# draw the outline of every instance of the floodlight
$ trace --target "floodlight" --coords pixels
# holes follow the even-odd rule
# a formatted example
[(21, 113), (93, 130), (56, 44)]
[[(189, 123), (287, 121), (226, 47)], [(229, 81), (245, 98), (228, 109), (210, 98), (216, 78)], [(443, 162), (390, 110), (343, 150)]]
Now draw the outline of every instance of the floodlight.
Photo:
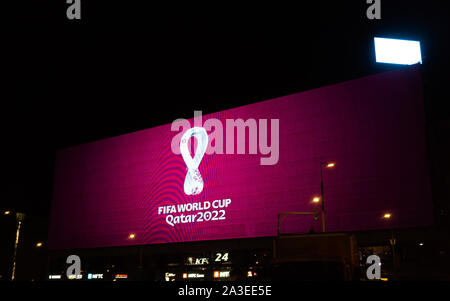
[(407, 65), (411, 65), (419, 63), (422, 63), (421, 49), (419, 41), (407, 40), (384, 38), (374, 37), (375, 48), (376, 62), (381, 63), (386, 63)]

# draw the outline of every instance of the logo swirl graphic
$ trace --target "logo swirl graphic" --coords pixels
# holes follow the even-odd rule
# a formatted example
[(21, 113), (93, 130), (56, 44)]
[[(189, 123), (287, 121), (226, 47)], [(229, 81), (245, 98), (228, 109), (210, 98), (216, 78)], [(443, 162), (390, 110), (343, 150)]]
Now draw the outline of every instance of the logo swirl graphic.
[[(205, 129), (201, 127), (193, 127), (185, 132), (181, 139), (180, 144), (180, 151), (183, 158), (187, 166), (187, 172), (184, 184), (184, 191), (186, 195), (196, 195), (201, 193), (204, 185), (202, 177), (198, 168), (203, 157), (206, 151), (208, 143), (208, 137), (207, 133)], [(195, 137), (197, 140), (197, 148), (194, 157), (192, 158), (188, 148), (188, 142), (191, 137)]]

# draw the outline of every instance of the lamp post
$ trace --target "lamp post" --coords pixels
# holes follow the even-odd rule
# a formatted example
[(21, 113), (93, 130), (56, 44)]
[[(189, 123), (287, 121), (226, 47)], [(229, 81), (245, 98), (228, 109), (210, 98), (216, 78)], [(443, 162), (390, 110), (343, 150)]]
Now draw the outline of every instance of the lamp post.
[(324, 165), (326, 168), (333, 168), (335, 165), (335, 163), (331, 162), (327, 163), (323, 162), (320, 162), (320, 168), (321, 188), (321, 201), (322, 229), (324, 233), (326, 231), (325, 224), (325, 211), (324, 192), (323, 173), (323, 169)]
[[(393, 267), (392, 274), (394, 278), (397, 270), (398, 260), (396, 253), (396, 249), (397, 239), (394, 234), (394, 228), (391, 228), (391, 237), (389, 240), (390, 246), (391, 244), (392, 252)], [(389, 221), (392, 217), (392, 213), (388, 212), (386, 212), (383, 216), (382, 218), (387, 221)]]
[(26, 214), (17, 212), (16, 214), (17, 226), (15, 243), (14, 248), (13, 262), (13, 266), (11, 280), (14, 280), (15, 276), (16, 261), (16, 257), (17, 253), (19, 239), (21, 224), (25, 217), (25, 215)]

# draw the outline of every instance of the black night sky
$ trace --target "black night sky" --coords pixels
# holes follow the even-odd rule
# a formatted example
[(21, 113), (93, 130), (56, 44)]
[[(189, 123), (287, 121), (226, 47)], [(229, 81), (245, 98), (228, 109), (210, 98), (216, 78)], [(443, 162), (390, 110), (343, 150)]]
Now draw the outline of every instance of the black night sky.
[(1, 208), (22, 211), (41, 221), (36, 229), (36, 239), (45, 240), (50, 210), (55, 150), (62, 148), (172, 122), (176, 118), (191, 117), (195, 109), (208, 113), (344, 81), (401, 67), (374, 63), (373, 36), (393, 37), (420, 40), (422, 45), (424, 82), (429, 155), (437, 222), (448, 221), (450, 192), (450, 145), (450, 115), (446, 105), (449, 98), (448, 85), (450, 23), (442, 1), (382, 1), (382, 20), (368, 20), (366, 16), (367, 1), (302, 1), (294, 6), (283, 6), (272, 3), (242, 6), (223, 3), (214, 5), (186, 4), (131, 4), (126, 1), (83, 1), (82, 21), (70, 21), (65, 18), (65, 0), (58, 4), (21, 2), (7, 14), (7, 25), (2, 25), (2, 100), (1, 104), (2, 154)]

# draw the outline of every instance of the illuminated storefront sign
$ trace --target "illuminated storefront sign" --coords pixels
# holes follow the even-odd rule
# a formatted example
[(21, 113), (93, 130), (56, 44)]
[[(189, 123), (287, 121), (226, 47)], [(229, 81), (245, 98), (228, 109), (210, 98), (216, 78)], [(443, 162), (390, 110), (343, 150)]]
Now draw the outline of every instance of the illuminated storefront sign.
[(214, 271), (213, 273), (213, 277), (216, 278), (226, 278), (230, 277), (230, 271)]
[(126, 274), (116, 274), (115, 277), (115, 279), (127, 279), (128, 277), (128, 275)]
[(103, 279), (103, 274), (96, 274), (88, 273), (87, 278), (88, 279)]
[(187, 276), (187, 278), (204, 278), (205, 276), (204, 274), (198, 273), (188, 273)]
[(185, 264), (188, 265), (209, 265), (212, 261), (214, 264), (221, 263), (231, 263), (231, 261), (230, 256), (228, 252), (218, 252), (211, 254), (211, 257), (196, 257), (190, 256), (186, 258)]
[(229, 255), (229, 253), (227, 252), (223, 253), (216, 253), (215, 256), (215, 260), (213, 261), (218, 262), (230, 262)]
[(209, 259), (207, 258), (202, 258), (188, 257), (186, 263), (186, 265), (205, 265), (209, 264)]
[(49, 279), (61, 279), (61, 275), (49, 275)]

